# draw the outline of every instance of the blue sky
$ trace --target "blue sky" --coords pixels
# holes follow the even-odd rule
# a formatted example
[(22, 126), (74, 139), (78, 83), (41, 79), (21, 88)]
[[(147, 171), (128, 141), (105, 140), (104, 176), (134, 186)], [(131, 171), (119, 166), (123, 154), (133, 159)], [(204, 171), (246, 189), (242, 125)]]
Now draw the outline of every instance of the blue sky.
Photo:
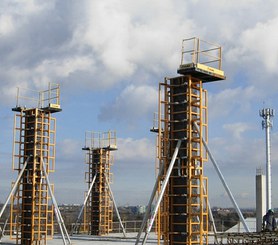
[[(118, 150), (115, 154), (115, 163), (112, 169), (114, 179), (112, 187), (117, 201), (120, 205), (146, 204), (154, 183), (155, 137), (149, 130), (152, 126), (153, 112), (157, 111), (158, 82), (163, 81), (164, 77), (176, 76), (176, 70), (179, 65), (182, 39), (195, 36), (210, 41), (218, 43), (223, 47), (223, 68), (227, 77), (226, 81), (205, 84), (209, 97), (209, 145), (240, 207), (255, 207), (255, 180), (256, 168), (264, 165), (265, 154), (264, 145), (264, 136), (258, 111), (264, 106), (277, 109), (278, 41), (278, 2), (274, 0), (232, 0), (155, 0), (151, 1), (113, 0), (98, 1), (94, 0), (69, 1), (59, 0), (2, 0), (0, 4), (0, 143), (0, 201), (4, 201), (16, 176), (11, 167), (13, 118), (14, 114), (11, 109), (15, 104), (16, 87), (27, 87), (37, 90), (44, 90), (50, 82), (61, 83), (61, 106), (63, 111), (54, 115), (57, 119), (57, 151), (56, 172), (49, 177), (55, 185), (56, 197), (59, 203), (81, 203), (87, 186), (84, 182), (85, 165), (83, 148), (85, 132), (89, 130), (98, 131), (116, 130), (118, 138)], [(209, 198), (212, 206), (232, 206), (211, 164), (207, 162), (204, 173), (209, 177)], [(276, 150), (278, 146), (278, 134), (275, 119), (272, 134), (273, 207), (278, 207), (277, 188), (278, 154)]]

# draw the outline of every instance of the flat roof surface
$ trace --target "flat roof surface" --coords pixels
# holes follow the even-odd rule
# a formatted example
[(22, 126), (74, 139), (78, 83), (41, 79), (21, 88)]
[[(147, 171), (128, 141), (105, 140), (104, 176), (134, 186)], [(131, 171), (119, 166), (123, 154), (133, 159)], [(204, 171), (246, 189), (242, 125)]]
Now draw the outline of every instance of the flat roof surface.
[[(127, 238), (123, 238), (125, 237), (120, 233), (113, 233), (108, 236), (96, 236), (82, 235), (78, 235), (70, 236), (71, 242), (72, 245), (80, 245), (78, 244), (84, 245), (88, 244), (111, 245), (121, 244), (126, 245), (134, 245), (136, 240), (137, 233), (127, 233)], [(47, 245), (62, 245), (64, 244), (61, 236), (57, 235), (55, 235), (53, 239), (47, 241)], [(9, 236), (5, 236), (0, 243), (2, 245), (9, 245), (16, 244), (16, 241), (9, 238)], [(155, 233), (150, 233), (149, 237), (146, 243), (147, 244), (157, 244), (157, 241)], [(144, 234), (143, 232), (142, 237), (143, 239)]]

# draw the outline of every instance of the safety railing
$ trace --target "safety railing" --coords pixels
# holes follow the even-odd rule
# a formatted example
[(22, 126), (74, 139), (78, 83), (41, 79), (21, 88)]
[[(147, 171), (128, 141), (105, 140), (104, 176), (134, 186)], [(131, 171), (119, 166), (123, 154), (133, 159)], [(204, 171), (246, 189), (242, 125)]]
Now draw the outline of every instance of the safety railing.
[(112, 150), (117, 148), (116, 135), (116, 131), (99, 132), (93, 131), (86, 131), (85, 134), (85, 148), (95, 149), (98, 148), (108, 148)]
[(53, 107), (59, 109), (60, 107), (60, 85), (55, 83), (49, 83), (48, 85), (48, 89), (41, 91), (34, 90), (29, 88), (17, 87), (16, 100), (16, 108), (22, 107), (23, 108), (40, 108)]
[(201, 64), (208, 65), (217, 69), (221, 70), (222, 64), (222, 51), (221, 46), (218, 45), (210, 42), (199, 39), (200, 38), (192, 37), (194, 38), (183, 39), (182, 44), (182, 49), (181, 66), (187, 64), (193, 63), (194, 64), (200, 63)]

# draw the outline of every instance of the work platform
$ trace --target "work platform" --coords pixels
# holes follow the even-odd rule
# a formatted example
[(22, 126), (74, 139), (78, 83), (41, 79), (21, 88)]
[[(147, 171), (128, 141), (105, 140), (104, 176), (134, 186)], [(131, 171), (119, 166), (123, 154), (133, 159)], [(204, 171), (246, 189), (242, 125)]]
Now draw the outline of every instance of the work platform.
[(200, 79), (203, 83), (221, 80), (225, 80), (226, 78), (223, 71), (212, 67), (207, 66), (203, 64), (197, 63), (198, 64), (192, 63), (188, 63), (190, 64), (182, 64), (177, 71), (179, 74), (186, 75), (191, 75), (196, 78)]
[[(59, 107), (61, 106), (57, 104), (50, 104), (47, 106), (42, 108), (38, 108), (42, 111), (46, 111), (52, 113), (59, 112), (63, 110)], [(21, 112), (25, 110), (26, 110), (26, 108), (21, 106), (17, 106), (17, 107), (12, 108), (12, 111), (17, 112)]]
[(190, 75), (196, 79), (200, 79), (203, 83), (217, 81), (227, 79), (222, 68), (222, 51), (221, 46), (210, 42), (205, 41), (195, 37), (187, 39), (184, 39), (182, 43), (182, 53), (181, 62), (177, 72), (182, 75)]

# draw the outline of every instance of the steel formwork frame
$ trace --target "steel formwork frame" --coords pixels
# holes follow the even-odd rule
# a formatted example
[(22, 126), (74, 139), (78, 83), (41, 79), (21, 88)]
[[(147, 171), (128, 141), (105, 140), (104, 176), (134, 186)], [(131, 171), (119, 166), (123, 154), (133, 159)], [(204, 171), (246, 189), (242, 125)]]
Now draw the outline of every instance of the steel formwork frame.
[[(203, 134), (207, 139), (207, 97), (206, 91), (202, 88), (202, 84), (201, 80), (188, 76), (181, 76), (175, 78), (165, 79), (164, 83), (160, 83), (159, 90), (159, 100), (158, 145), (158, 157), (160, 162), (160, 166), (164, 165), (164, 172), (160, 177), (162, 182), (165, 177), (169, 164), (178, 140), (183, 139), (182, 143), (161, 204), (157, 219), (157, 226), (158, 237), (162, 237), (165, 244), (177, 245), (178, 244), (207, 244), (208, 222), (208, 207), (207, 184), (207, 180), (203, 175), (203, 164), (207, 159), (206, 153), (203, 149), (202, 140)], [(193, 121), (198, 123), (201, 129), (200, 136), (193, 127)]]
[[(208, 244), (208, 224), (209, 220), (208, 216), (209, 212), (208, 193), (208, 181), (203, 172), (204, 163), (208, 160), (208, 155), (205, 147), (208, 137), (207, 92), (203, 87), (203, 82), (209, 82), (226, 79), (224, 73), (221, 69), (222, 65), (222, 50), (220, 46), (195, 38), (183, 39), (181, 64), (177, 71), (181, 76), (170, 78), (165, 78), (164, 83), (159, 83), (159, 96), (158, 127), (154, 131), (158, 133), (158, 153), (159, 167), (163, 172), (158, 176), (159, 184), (156, 191), (159, 197), (165, 179), (170, 168), (172, 159), (179, 143), (179, 150), (161, 202), (156, 220), (158, 237), (158, 244), (160, 244), (160, 238), (164, 240), (164, 245), (175, 245)], [(197, 125), (198, 129), (194, 126)]]
[[(55, 91), (56, 95), (49, 99), (48, 105), (43, 108), (38, 108), (34, 107), (28, 108), (19, 106), (19, 92), (17, 99), (17, 104), (13, 111), (19, 112), (15, 114), (14, 125), (14, 135), (13, 158), (13, 169), (19, 173), (22, 171), (27, 161), (27, 164), (19, 181), (17, 189), (11, 199), (10, 234), (11, 238), (16, 239), (17, 244), (29, 245), (34, 244), (38, 245), (42, 244), (46, 244), (47, 239), (53, 238), (53, 218), (54, 214), (53, 205), (49, 205), (49, 186), (47, 182), (47, 176), (50, 172), (54, 172), (55, 164), (56, 125), (56, 119), (51, 116), (51, 113), (60, 111), (60, 105), (56, 104), (60, 94), (59, 85), (51, 87), (51, 91)], [(38, 102), (43, 102), (39, 95)], [(54, 186), (52, 184), (51, 188), (53, 193)]]
[(102, 133), (98, 132), (86, 132), (85, 143), (83, 150), (86, 150), (86, 164), (88, 164), (88, 170), (85, 174), (85, 180), (88, 185), (88, 189), (89, 189), (93, 180), (94, 176), (96, 176), (95, 183), (93, 186), (91, 191), (85, 195), (89, 195), (84, 209), (83, 222), (84, 222), (83, 231), (91, 235), (105, 235), (112, 231), (113, 219), (113, 204), (109, 192), (108, 183), (112, 183), (112, 173), (110, 172), (110, 168), (113, 163), (113, 158), (110, 151), (117, 150), (116, 143), (116, 134), (114, 130)]

